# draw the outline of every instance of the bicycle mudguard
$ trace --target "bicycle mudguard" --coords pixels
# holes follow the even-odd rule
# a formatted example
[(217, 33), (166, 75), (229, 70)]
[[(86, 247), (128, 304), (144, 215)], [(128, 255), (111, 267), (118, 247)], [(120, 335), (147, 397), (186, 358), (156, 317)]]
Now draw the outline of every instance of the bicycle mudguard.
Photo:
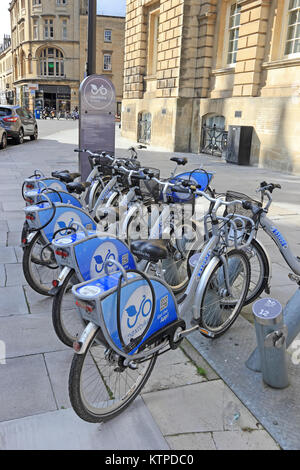
[(56, 178), (49, 178), (37, 176), (32, 176), (34, 177), (26, 178), (24, 181), (24, 187), (25, 191), (37, 189), (43, 190), (46, 187), (52, 188), (58, 191), (67, 191), (67, 188), (65, 183)]
[[(121, 272), (118, 272), (73, 286), (72, 291), (76, 300), (76, 305), (82, 317), (86, 320), (100, 327), (106, 341), (117, 354), (132, 359), (143, 354), (143, 349), (152, 344), (158, 345), (168, 339), (171, 343), (178, 328), (185, 329), (185, 323), (178, 319), (177, 308), (175, 298), (164, 282), (157, 278), (142, 278), (137, 272), (127, 272), (127, 278), (119, 291), (118, 286)], [(118, 307), (118, 300), (120, 316), (117, 315)]]
[[(81, 202), (75, 197), (71, 194), (65, 191), (60, 191), (52, 192), (48, 191), (50, 192), (46, 192), (47, 196), (51, 201), (55, 203), (59, 203), (70, 204), (76, 207), (82, 208)], [(37, 189), (35, 190), (27, 191), (24, 193), (25, 201), (30, 205), (35, 205), (43, 200), (43, 193), (41, 189)]]
[[(197, 169), (192, 171), (179, 174), (174, 176), (169, 182), (175, 184), (183, 180), (187, 180), (196, 185), (196, 186), (200, 186), (200, 191), (205, 191), (209, 185), (213, 177), (214, 174)], [(194, 196), (189, 193), (174, 192), (169, 188), (167, 192), (167, 196), (171, 198), (174, 203), (189, 203), (193, 201)]]
[(72, 226), (76, 229), (76, 223), (83, 226), (88, 230), (96, 230), (96, 223), (84, 210), (71, 205), (58, 203), (54, 205), (56, 209), (55, 215), (51, 221), (53, 214), (53, 209), (49, 203), (44, 203), (32, 206), (28, 206), (24, 209), (29, 225), (30, 229), (34, 229), (37, 230), (45, 225), (46, 225), (41, 231), (45, 241), (52, 242), (53, 234), (61, 229), (60, 233), (62, 236), (67, 234), (67, 229)]

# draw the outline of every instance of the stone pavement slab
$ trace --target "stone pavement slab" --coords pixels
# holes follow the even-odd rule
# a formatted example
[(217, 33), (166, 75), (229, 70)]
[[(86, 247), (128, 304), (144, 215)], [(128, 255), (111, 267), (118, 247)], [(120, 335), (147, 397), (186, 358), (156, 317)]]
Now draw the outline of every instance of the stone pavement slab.
[[(30, 309), (30, 313), (34, 314), (38, 313), (43, 313), (43, 314), (52, 312), (52, 305), (53, 301), (52, 297), (48, 296), (43, 296), (39, 294), (35, 291), (29, 286), (24, 286), (24, 290), (28, 304)], [(21, 267), (20, 265), (20, 269), (22, 269)]]
[(6, 345), (6, 354), (8, 358), (12, 358), (22, 356), (26, 356), (54, 351), (62, 351), (68, 348), (57, 338), (57, 337), (53, 328), (51, 315), (47, 314), (43, 315), (40, 314), (36, 315), (31, 315), (13, 316), (0, 318), (0, 340), (5, 341)]
[(56, 410), (57, 408), (45, 364), (43, 355), (40, 355), (20, 357), (7, 360), (5, 365), (0, 365), (1, 400), (0, 403), (0, 422)]
[(0, 246), (0, 263), (16, 263), (17, 261), (16, 255), (14, 249), (11, 247), (6, 247)]
[(10, 287), (0, 288), (0, 317), (13, 315), (17, 315), (24, 314), (28, 313), (28, 307), (22, 286), (14, 286)]
[(213, 432), (212, 437), (215, 444), (217, 450), (253, 450), (257, 451), (262, 450), (279, 450), (279, 446), (277, 445), (266, 431), (262, 430), (249, 430), (244, 431), (240, 430), (241, 431), (223, 432)]
[(73, 349), (65, 347), (65, 350), (62, 351), (46, 353), (45, 356), (45, 360), (50, 379), (52, 386), (53, 392), (55, 396), (58, 408), (70, 408), (71, 404), (69, 398), (68, 388), (68, 384), (70, 369), (74, 353)]
[(0, 423), (0, 450), (127, 450), (168, 450), (169, 448), (159, 429), (141, 398), (137, 398), (130, 408), (113, 420), (103, 424), (95, 424), (87, 423), (78, 418), (72, 409), (62, 410), (38, 415), (3, 423)]
[(13, 286), (23, 286), (27, 285), (27, 282), (23, 273), (22, 265), (18, 264), (7, 264), (5, 265), (6, 277), (6, 286), (10, 287)]

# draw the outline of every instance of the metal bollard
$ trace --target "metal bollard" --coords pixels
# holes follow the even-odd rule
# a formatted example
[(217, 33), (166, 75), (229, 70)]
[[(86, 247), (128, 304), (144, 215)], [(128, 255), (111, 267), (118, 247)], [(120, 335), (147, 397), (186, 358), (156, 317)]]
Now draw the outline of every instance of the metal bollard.
[(274, 388), (286, 388), (289, 384), (287, 367), (286, 348), (287, 328), (283, 323), (283, 319), (282, 306), (277, 300), (269, 298), (265, 298), (257, 301), (253, 306), (253, 310), (255, 321), (255, 326), (259, 358), (259, 369), (257, 366), (257, 360), (253, 361), (253, 354), (248, 360), (246, 364), (248, 368), (253, 370), (261, 370), (264, 382)]

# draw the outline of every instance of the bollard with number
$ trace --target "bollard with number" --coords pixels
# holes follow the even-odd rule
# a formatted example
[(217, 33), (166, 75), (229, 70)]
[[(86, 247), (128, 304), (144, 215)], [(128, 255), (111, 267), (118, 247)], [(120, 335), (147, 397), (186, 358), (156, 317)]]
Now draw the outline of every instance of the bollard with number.
[[(269, 298), (265, 298), (257, 301), (253, 306), (253, 310), (255, 321), (255, 325), (256, 335), (260, 360), (260, 366), (264, 382), (270, 386), (276, 388), (285, 388), (289, 385), (288, 377), (286, 351), (286, 347), (287, 329), (283, 322), (282, 306), (277, 300)], [(255, 370), (251, 365), (250, 357), (246, 366)]]

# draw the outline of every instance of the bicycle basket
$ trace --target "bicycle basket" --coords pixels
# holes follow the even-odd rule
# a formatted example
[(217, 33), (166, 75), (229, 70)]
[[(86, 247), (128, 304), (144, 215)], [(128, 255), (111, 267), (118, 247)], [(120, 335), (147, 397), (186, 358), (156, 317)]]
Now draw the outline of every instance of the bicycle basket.
[[(156, 202), (158, 202), (159, 198), (159, 190), (160, 192), (159, 184), (155, 181), (153, 179), (149, 180), (143, 180), (135, 179), (134, 176), (132, 179), (132, 183), (137, 186), (139, 187), (140, 195), (142, 196), (143, 200), (148, 199), (152, 199)], [(147, 167), (147, 170), (150, 170), (153, 175), (153, 177), (159, 180), (160, 178), (160, 171), (159, 169)]]
[[(236, 200), (247, 201), (248, 201), (252, 204), (253, 204), (257, 205), (261, 207), (262, 206), (261, 202), (258, 201), (253, 199), (245, 194), (233, 191), (227, 191), (226, 194), (226, 201), (228, 202)], [(253, 218), (253, 214), (251, 209), (244, 209), (242, 205), (238, 203), (237, 203), (227, 208), (226, 206), (224, 213), (224, 217), (228, 215), (228, 213), (234, 213), (235, 215), (239, 215), (251, 218)]]

